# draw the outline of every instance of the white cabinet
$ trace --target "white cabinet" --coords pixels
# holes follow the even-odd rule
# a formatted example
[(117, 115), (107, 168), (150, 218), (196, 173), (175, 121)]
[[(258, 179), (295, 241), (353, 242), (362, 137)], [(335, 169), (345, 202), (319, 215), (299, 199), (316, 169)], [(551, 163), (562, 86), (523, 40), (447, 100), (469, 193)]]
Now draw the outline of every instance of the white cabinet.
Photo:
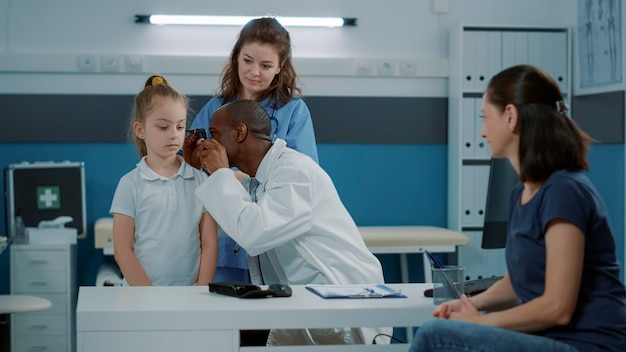
[(473, 279), (494, 275), (501, 275), (505, 273), (504, 249), (486, 250), (481, 248), (489, 173), (490, 154), (487, 142), (480, 135), (483, 125), (481, 116), (482, 96), (492, 76), (504, 69), (517, 64), (530, 64), (544, 69), (556, 80), (567, 101), (570, 95), (570, 65), (571, 49), (569, 28), (506, 27), (494, 26), (460, 25), (453, 28), (450, 34), (450, 52), (448, 143), (448, 228), (459, 231), (469, 236), (469, 244), (459, 248), (459, 264), (466, 267), (466, 279)]
[(77, 296), (76, 275), (76, 246), (71, 244), (29, 245), (19, 245), (15, 244), (11, 247), (11, 293), (36, 296), (48, 299), (52, 302), (52, 307), (48, 310), (36, 312), (13, 314), (11, 322), (11, 331), (12, 351), (16, 352), (37, 351), (64, 351), (71, 352), (75, 351), (75, 309)]

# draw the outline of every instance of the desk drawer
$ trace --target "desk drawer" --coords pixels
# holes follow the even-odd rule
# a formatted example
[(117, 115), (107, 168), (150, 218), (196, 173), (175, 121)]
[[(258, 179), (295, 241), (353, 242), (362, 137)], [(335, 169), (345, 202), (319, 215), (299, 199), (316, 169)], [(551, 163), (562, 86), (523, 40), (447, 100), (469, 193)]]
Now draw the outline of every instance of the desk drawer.
[(52, 315), (34, 314), (30, 313), (28, 314), (13, 314), (13, 324), (12, 328), (15, 329), (16, 335), (40, 335), (38, 336), (47, 335), (67, 335), (67, 315)]
[(19, 352), (68, 352), (67, 337), (51, 336), (15, 336), (15, 341), (13, 341), (14, 351)]
[(69, 313), (68, 308), (69, 303), (66, 293), (48, 293), (44, 292), (42, 293), (38, 293), (34, 294), (30, 293), (28, 294), (46, 299), (47, 299), (52, 303), (52, 307), (46, 310), (41, 311), (37, 311), (37, 314), (43, 314), (47, 315), (54, 314), (59, 314), (64, 315)]
[(218, 330), (174, 331), (168, 330), (166, 331), (98, 331), (78, 332), (77, 341), (79, 351), (94, 352), (129, 351), (181, 351), (190, 352), (229, 351), (239, 351), (239, 331)]
[(67, 291), (67, 276), (65, 273), (53, 272), (47, 272), (23, 271), (19, 270), (13, 274), (15, 275), (13, 282), (15, 286), (12, 292), (17, 294), (22, 293), (54, 292), (62, 293)]
[(67, 259), (67, 255), (66, 251), (56, 250), (16, 250), (11, 253), (15, 256), (14, 261), (20, 271), (25, 270), (44, 271), (48, 272), (55, 271), (67, 271), (66, 265)]

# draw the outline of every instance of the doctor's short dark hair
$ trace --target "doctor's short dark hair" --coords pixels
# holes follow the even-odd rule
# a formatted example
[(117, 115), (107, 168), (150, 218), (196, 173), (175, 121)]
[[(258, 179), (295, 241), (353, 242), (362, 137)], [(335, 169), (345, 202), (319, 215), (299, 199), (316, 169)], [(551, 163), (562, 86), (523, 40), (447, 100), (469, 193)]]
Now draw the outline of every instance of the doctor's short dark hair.
[(233, 126), (242, 123), (246, 125), (250, 133), (252, 133), (263, 139), (268, 139), (271, 132), (271, 120), (266, 110), (257, 102), (253, 100), (237, 100), (229, 103), (224, 106), (227, 110), (227, 114), (231, 120)]

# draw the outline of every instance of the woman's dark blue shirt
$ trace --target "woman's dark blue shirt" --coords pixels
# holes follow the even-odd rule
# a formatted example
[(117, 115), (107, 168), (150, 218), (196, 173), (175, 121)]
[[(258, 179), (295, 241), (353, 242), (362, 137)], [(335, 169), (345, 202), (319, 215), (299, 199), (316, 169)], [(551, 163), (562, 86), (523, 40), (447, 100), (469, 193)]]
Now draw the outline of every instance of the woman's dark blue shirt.
[(545, 287), (546, 258), (545, 233), (546, 226), (553, 220), (561, 219), (573, 224), (581, 230), (585, 237), (584, 263), (576, 310), (569, 324), (548, 329), (535, 333), (576, 346), (580, 351), (626, 351), (626, 312), (625, 289), (620, 280), (620, 269), (616, 259), (615, 242), (609, 222), (606, 206), (590, 181), (584, 173), (561, 170), (553, 173), (539, 189), (532, 199), (524, 205), (520, 205), (520, 199), (523, 187), (520, 183), (513, 188), (510, 199), (509, 226), (506, 247), (506, 255), (507, 267), (513, 288), (523, 304), (543, 294)]

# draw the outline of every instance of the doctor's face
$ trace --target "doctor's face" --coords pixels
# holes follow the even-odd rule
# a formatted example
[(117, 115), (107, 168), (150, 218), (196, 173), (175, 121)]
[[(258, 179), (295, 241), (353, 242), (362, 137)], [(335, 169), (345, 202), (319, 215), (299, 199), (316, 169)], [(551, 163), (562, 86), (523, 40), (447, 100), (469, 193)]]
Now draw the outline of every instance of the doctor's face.
[(226, 109), (221, 108), (216, 111), (213, 115), (211, 119), (209, 130), (212, 139), (216, 140), (225, 147), (228, 157), (230, 157), (236, 144), (235, 137), (236, 131), (230, 120), (227, 115)]

